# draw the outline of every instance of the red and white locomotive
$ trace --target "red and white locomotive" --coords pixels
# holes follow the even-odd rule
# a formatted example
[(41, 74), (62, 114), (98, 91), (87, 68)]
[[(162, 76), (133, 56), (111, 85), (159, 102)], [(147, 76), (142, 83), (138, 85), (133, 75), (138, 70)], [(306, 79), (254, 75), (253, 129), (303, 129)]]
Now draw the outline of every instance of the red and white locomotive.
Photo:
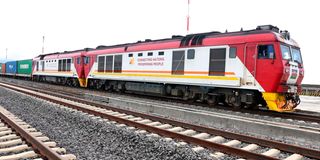
[(298, 44), (290, 38), (289, 32), (280, 30), (272, 25), (260, 26), (253, 30), (226, 33), (214, 32), (195, 34), (184, 36), (173, 36), (167, 39), (138, 41), (139, 42), (110, 46), (99, 46), (95, 49), (86, 49), (75, 51), (42, 55), (34, 58), (33, 80), (48, 81), (83, 87), (91, 87), (124, 92), (134, 92), (166, 96), (174, 96), (189, 100), (205, 101), (212, 105), (221, 102), (237, 108), (244, 106), (253, 107), (259, 104), (266, 106), (271, 110), (278, 111), (292, 111), (300, 102), (298, 93), (301, 89), (301, 84), (304, 74), (303, 64)]

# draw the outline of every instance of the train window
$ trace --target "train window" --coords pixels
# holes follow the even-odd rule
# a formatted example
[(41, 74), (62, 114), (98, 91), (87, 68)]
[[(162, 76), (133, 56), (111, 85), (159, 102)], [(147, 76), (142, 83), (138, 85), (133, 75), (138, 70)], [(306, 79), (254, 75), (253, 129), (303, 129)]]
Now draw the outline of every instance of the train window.
[(143, 56), (143, 53), (138, 53), (139, 58), (140, 57)]
[(282, 45), (281, 46), (281, 50), (283, 59), (288, 60), (292, 59), (291, 58), (290, 49), (288, 46)]
[(153, 56), (153, 52), (148, 52), (148, 56)]
[(193, 49), (189, 49), (187, 52), (187, 59), (194, 59), (195, 57), (195, 50)]
[(91, 57), (84, 57), (84, 62), (85, 64), (89, 64), (90, 58)]
[(112, 55), (110, 56), (106, 56), (106, 67), (105, 72), (112, 72), (113, 70), (113, 56)]
[(63, 59), (62, 64), (62, 71), (66, 71), (66, 65), (67, 67), (66, 59)]
[(273, 45), (259, 45), (258, 48), (258, 59), (275, 59), (275, 54)]
[(164, 55), (164, 53), (165, 52), (161, 51), (159, 52), (158, 53), (159, 57), (160, 56)]
[(115, 55), (114, 62), (114, 72), (121, 73), (122, 71), (122, 55)]
[(98, 57), (98, 72), (104, 72), (105, 60), (105, 56), (102, 56)]
[(66, 67), (66, 71), (71, 71), (71, 59), (67, 59), (67, 60), (66, 64), (67, 63)]
[(236, 47), (230, 47), (229, 52), (229, 58), (236, 58), (237, 52), (237, 51)]
[(61, 71), (62, 69), (62, 60), (59, 60), (58, 63), (58, 71)]
[(127, 57), (133, 57), (133, 54), (131, 53), (127, 55), (129, 56)]
[(81, 60), (79, 56), (77, 59), (77, 64), (80, 64), (81, 62)]
[(36, 66), (36, 71), (39, 71), (39, 61), (37, 61)]

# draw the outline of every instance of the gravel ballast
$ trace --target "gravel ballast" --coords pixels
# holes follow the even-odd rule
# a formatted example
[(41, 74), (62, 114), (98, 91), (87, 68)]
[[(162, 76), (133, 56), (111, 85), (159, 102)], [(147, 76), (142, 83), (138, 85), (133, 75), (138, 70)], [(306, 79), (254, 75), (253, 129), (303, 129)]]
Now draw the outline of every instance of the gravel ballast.
[(0, 105), (4, 107), (9, 111), (28, 123), (47, 136), (51, 139), (58, 143), (59, 146), (66, 148), (68, 153), (71, 153), (76, 155), (78, 159), (110, 159), (115, 160), (126, 159), (156, 159), (163, 160), (170, 159), (174, 160), (179, 159), (183, 160), (200, 159), (211, 159), (208, 151), (197, 153), (192, 150), (190, 145), (180, 146), (175, 145), (172, 141), (166, 141), (162, 138), (153, 137), (142, 134), (135, 133), (135, 130), (131, 130), (126, 127), (118, 127), (114, 124), (105, 122), (82, 114), (78, 112), (58, 107), (58, 105), (50, 103), (8, 90), (0, 87)]

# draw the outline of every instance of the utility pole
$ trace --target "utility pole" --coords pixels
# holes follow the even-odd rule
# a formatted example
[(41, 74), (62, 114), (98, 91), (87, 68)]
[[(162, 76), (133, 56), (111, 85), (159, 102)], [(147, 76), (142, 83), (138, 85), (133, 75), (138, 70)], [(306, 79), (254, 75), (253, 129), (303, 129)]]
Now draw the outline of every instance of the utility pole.
[(190, 9), (189, 4), (190, 6), (190, 0), (188, 0), (188, 6), (187, 19), (187, 35), (189, 32), (189, 27), (190, 17), (189, 13)]
[(41, 37), (43, 38), (42, 45), (42, 54), (44, 54), (44, 46), (45, 36)]

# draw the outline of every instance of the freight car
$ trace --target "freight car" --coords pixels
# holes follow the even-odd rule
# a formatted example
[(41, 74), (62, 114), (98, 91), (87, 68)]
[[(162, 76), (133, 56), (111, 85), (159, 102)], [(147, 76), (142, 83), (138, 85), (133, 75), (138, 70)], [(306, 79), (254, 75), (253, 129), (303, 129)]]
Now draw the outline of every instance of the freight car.
[(17, 73), (17, 61), (9, 61), (5, 63), (5, 67), (6, 65), (5, 70), (5, 75), (10, 76), (15, 76)]
[(25, 60), (18, 60), (17, 63), (17, 72), (16, 76), (23, 78), (27, 78), (28, 79), (32, 77), (32, 59), (29, 59)]
[(5, 63), (0, 63), (0, 75), (4, 75), (5, 73)]

